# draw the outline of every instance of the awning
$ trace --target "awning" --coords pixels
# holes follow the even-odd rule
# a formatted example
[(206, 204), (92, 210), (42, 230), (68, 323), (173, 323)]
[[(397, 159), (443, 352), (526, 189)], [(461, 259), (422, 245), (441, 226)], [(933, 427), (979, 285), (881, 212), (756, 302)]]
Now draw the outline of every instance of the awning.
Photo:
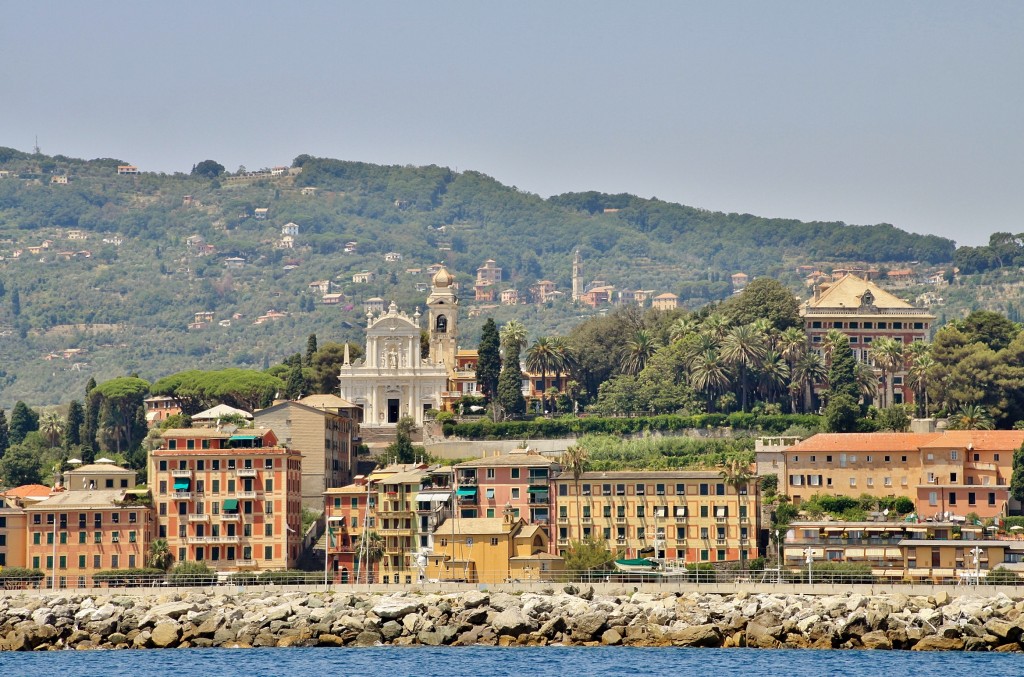
[(905, 527), (905, 532), (922, 533), (927, 533), (928, 527), (921, 526), (923, 527)]
[(256, 435), (232, 435), (229, 439), (229, 441), (253, 441), (260, 438)]
[(828, 527), (824, 528), (825, 533), (826, 532), (834, 533), (836, 532), (840, 532), (840, 533), (844, 531), (844, 527)]
[(174, 482), (174, 489), (177, 491), (188, 491), (190, 487), (190, 480), (187, 478), (176, 478)]
[(528, 489), (528, 493), (534, 494), (541, 493), (548, 493), (550, 489), (546, 486), (529, 486)]
[(866, 548), (866, 557), (871, 558), (881, 558), (885, 557), (885, 548)]
[(415, 502), (427, 502), (448, 500), (451, 496), (451, 492), (420, 492), (415, 497)]
[(717, 518), (726, 517), (726, 508), (724, 507), (717, 507), (715, 511), (715, 517)]
[(885, 554), (887, 558), (902, 558), (902, 553), (901, 549), (897, 548), (885, 548)]
[(478, 490), (477, 487), (461, 487), (457, 489), (457, 496), (475, 496)]
[(227, 511), (232, 510), (238, 510), (238, 499), (225, 499), (223, 503), (223, 509)]
[(864, 557), (864, 548), (858, 547), (849, 547), (845, 549), (845, 556), (848, 558), (859, 558)]

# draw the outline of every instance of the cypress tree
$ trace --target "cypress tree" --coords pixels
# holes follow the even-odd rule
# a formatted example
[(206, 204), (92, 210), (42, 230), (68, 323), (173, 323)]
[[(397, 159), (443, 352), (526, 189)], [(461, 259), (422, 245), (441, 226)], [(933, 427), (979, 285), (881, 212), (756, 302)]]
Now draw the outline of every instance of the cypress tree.
[(859, 399), (860, 395), (856, 377), (856, 362), (849, 344), (848, 338), (844, 336), (837, 342), (832, 351), (832, 360), (828, 375), (828, 395), (830, 400), (841, 394), (847, 395), (856, 403)]
[(305, 366), (312, 367), (315, 354), (318, 350), (318, 346), (317, 337), (315, 333), (309, 335), (306, 346), (305, 361)]
[(1012, 471), (1010, 485), (1010, 493), (1013, 498), (1018, 501), (1024, 501), (1024, 444), (1019, 449), (1015, 450), (1012, 459)]
[(9, 427), (9, 440), (10, 444), (20, 444), (29, 432), (37, 431), (39, 427), (39, 419), (38, 414), (30, 408), (22, 401), (17, 401), (12, 411)]
[(476, 371), (477, 381), (485, 397), (489, 399), (494, 399), (496, 395), (499, 377), (501, 372), (502, 364), (500, 352), (500, 336), (493, 318), (488, 318), (483, 327), (481, 338), (478, 348), (478, 359)]
[(99, 422), (101, 398), (96, 389), (96, 381), (91, 377), (86, 387), (86, 400), (84, 421), (81, 430), (81, 442), (83, 446), (83, 463), (92, 463), (98, 450), (97, 435), (99, 428)]
[(12, 292), (11, 297), (11, 305), (12, 315), (16, 317), (20, 315), (21, 309), (20, 294), (17, 288), (15, 287)]
[(82, 426), (84, 422), (84, 410), (80, 402), (76, 400), (72, 400), (69, 405), (64, 432), (64, 445), (65, 449), (69, 449), (74, 446), (80, 445), (82, 437)]
[(288, 379), (286, 385), (286, 397), (289, 399), (297, 399), (301, 397), (303, 393), (305, 385), (301, 366), (293, 366), (289, 372)]
[(506, 357), (498, 380), (496, 402), (506, 416), (520, 416), (525, 413), (526, 405), (522, 392), (522, 374), (520, 370), (520, 349), (518, 345), (507, 345), (506, 350)]
[(3, 409), (0, 409), (0, 457), (1, 459), (9, 447), (9, 429), (6, 415)]

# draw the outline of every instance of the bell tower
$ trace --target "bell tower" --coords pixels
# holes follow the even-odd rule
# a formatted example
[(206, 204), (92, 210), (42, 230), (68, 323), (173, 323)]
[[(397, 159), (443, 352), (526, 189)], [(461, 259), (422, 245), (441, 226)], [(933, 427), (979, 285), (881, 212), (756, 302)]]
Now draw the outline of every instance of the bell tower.
[(582, 269), (582, 259), (578, 248), (574, 253), (572, 269), (572, 299), (574, 302), (579, 301), (583, 294)]
[(453, 288), (454, 278), (443, 266), (432, 278), (432, 290), (426, 301), (429, 342), (429, 360), (431, 364), (443, 363), (450, 374), (455, 368), (455, 356), (457, 344), (458, 309), (458, 299)]

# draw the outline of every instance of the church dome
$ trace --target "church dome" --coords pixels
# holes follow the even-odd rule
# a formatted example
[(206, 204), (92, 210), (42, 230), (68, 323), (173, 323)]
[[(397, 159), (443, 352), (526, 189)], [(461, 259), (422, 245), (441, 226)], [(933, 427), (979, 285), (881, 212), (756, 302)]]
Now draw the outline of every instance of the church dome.
[(451, 286), (454, 282), (454, 278), (443, 266), (434, 276), (432, 279), (432, 285), (436, 288), (446, 288)]

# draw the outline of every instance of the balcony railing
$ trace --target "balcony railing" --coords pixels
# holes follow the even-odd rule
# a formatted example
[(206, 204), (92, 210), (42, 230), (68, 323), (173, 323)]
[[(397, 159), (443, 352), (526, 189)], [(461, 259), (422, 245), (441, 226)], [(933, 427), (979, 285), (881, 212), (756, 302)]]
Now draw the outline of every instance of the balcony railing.
[(173, 469), (169, 472), (173, 478), (187, 478), (191, 479), (193, 475), (192, 471), (188, 469)]
[(257, 469), (253, 468), (239, 468), (235, 470), (236, 477), (244, 477), (253, 478), (257, 477)]
[(171, 499), (182, 499), (186, 500), (191, 498), (192, 493), (188, 491), (175, 491), (170, 494)]
[(206, 522), (210, 520), (210, 515), (203, 513), (193, 513), (188, 515), (188, 522)]
[(460, 486), (477, 485), (477, 476), (459, 476), (458, 483)]
[(222, 521), (236, 521), (234, 522), (240, 521), (241, 517), (240, 513), (221, 513), (220, 517)]
[(251, 559), (236, 559), (235, 563), (237, 567), (254, 566), (255, 561)]
[(256, 491), (238, 491), (234, 493), (236, 497), (242, 499), (254, 499), (258, 496)]
[(534, 486), (546, 486), (549, 482), (550, 478), (547, 476), (532, 476), (528, 478), (529, 485)]

